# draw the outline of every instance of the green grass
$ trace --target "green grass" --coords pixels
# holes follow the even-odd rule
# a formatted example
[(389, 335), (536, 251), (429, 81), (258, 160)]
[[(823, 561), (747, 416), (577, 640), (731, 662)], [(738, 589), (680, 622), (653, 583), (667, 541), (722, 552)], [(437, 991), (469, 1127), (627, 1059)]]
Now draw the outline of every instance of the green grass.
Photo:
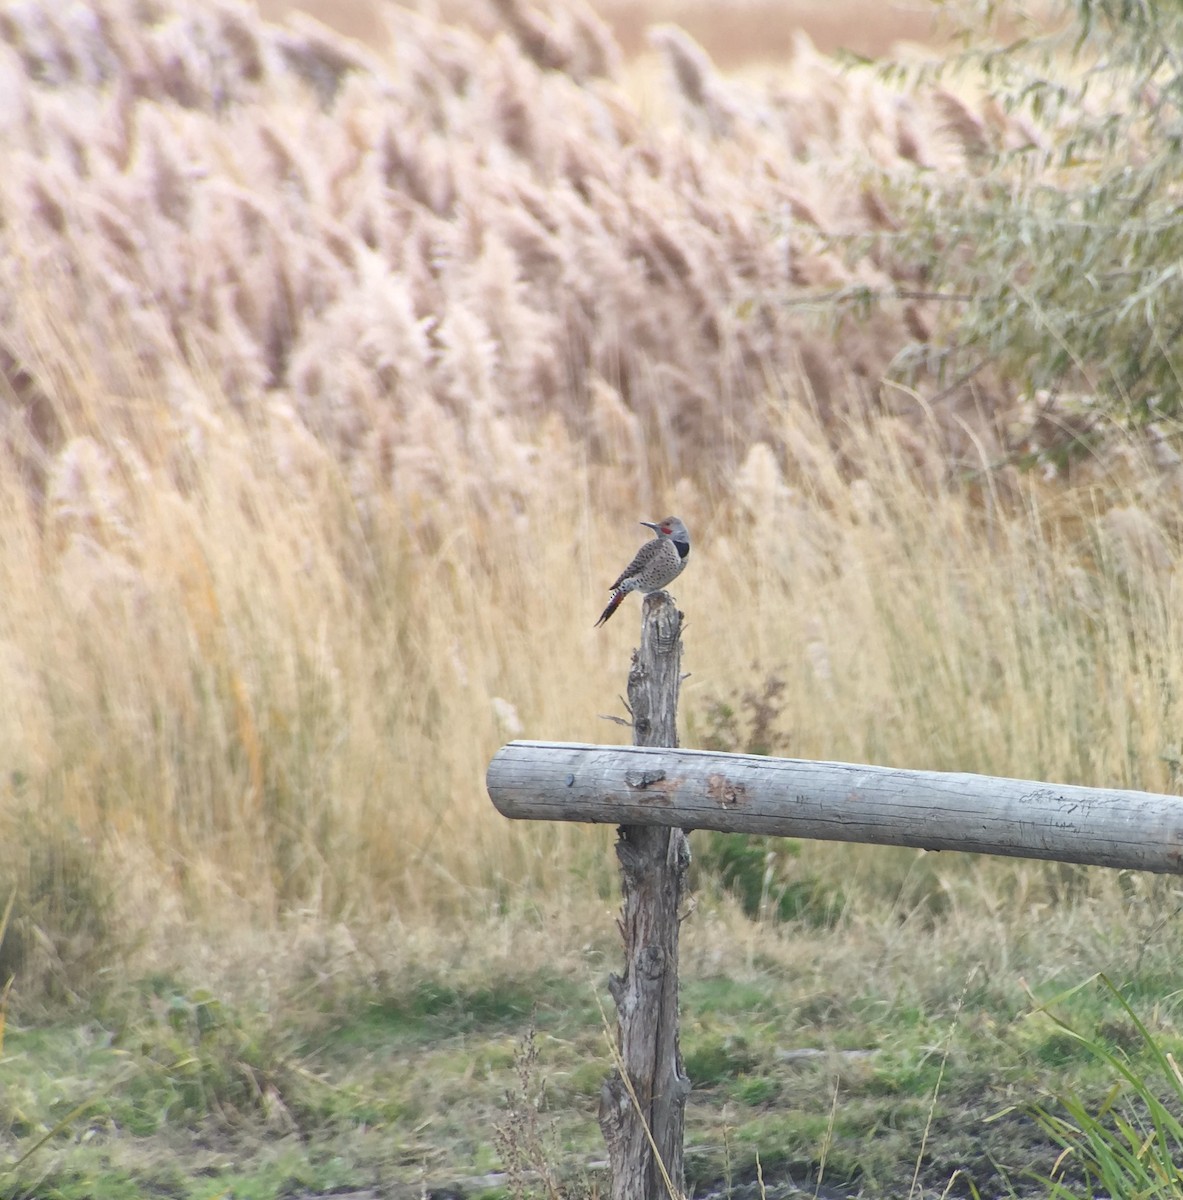
[(1113, 982), (1102, 976), (1090, 990), (1120, 1005), (1121, 1015), (1098, 1022), (1092, 1029), (1066, 1011), (1072, 997), (1055, 999), (1044, 1010), (1065, 1043), (1088, 1055), (1101, 1068), (1112, 1085), (1100, 1101), (1072, 1089), (1059, 1093), (1054, 1104), (1032, 1105), (1032, 1116), (1062, 1149), (1052, 1169), (1037, 1176), (1053, 1200), (1151, 1200), (1178, 1196), (1183, 1188), (1183, 1077), (1179, 1064), (1183, 1054), (1183, 1039), (1177, 1030), (1151, 1029)]
[[(600, 1085), (612, 1066), (596, 999), (615, 948), (603, 941), (584, 963), (482, 971), (471, 988), (421, 972), (402, 981), (338, 980), (332, 996), (315, 994), (296, 972), (289, 994), (237, 1002), (160, 975), (121, 992), (83, 1019), (8, 1027), (0, 1063), (0, 1197), (290, 1196), (370, 1186), (467, 1187), (508, 1195), (506, 1129), (511, 1109), (530, 1114), (535, 1149), (566, 1190), (601, 1185), (604, 1151), (596, 1119)], [(727, 1179), (752, 1178), (758, 1157), (768, 1182), (815, 1177), (823, 1161), (829, 1185), (849, 1181), (871, 1196), (905, 1194), (917, 1165), (924, 1194), (938, 1195), (955, 1172), (989, 1196), (1009, 1186), (1028, 1196), (1054, 1176), (1064, 1116), (1118, 1110), (1107, 1098), (1116, 1079), (1154, 1078), (1183, 1043), (1183, 1006), (1176, 995), (1145, 1001), (1165, 972), (1165, 947), (1148, 949), (1119, 990), (1096, 983), (1086, 965), (1097, 945), (1088, 944), (1041, 1001), (1022, 982), (1052, 943), (1105, 936), (1087, 907), (1049, 914), (1044, 931), (1001, 972), (950, 937), (947, 920), (935, 928), (869, 921), (840, 935), (802, 922), (752, 923), (737, 907), (703, 908), (683, 928), (682, 1046), (693, 1089), (687, 1111), (687, 1176), (700, 1192)], [(1031, 1102), (1041, 1097), (1058, 1118), (1041, 1118)], [(1055, 1095), (1074, 1097), (1075, 1108), (1055, 1108)], [(523, 1043), (533, 1046), (523, 1074)]]

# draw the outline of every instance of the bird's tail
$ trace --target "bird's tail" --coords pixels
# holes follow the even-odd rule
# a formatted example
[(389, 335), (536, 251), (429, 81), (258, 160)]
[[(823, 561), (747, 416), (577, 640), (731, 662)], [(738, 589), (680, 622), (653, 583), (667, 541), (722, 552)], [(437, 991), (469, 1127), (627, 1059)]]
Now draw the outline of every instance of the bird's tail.
[(622, 602), (627, 593), (623, 590), (618, 590), (613, 592), (611, 599), (594, 627), (598, 627), (603, 624), (611, 617)]

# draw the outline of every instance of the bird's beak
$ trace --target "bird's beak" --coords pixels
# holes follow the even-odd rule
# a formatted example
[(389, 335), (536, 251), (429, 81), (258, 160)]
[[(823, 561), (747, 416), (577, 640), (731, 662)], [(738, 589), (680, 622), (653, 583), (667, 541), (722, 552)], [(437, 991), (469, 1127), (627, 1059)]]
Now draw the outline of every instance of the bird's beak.
[(653, 530), (656, 532), (659, 530), (659, 523), (650, 522), (646, 521), (641, 521), (640, 524)]

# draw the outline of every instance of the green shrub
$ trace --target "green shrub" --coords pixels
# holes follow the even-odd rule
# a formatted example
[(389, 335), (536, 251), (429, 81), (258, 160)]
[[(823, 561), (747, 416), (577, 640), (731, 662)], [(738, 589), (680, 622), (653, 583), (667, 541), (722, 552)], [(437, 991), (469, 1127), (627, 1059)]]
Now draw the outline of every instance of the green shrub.
[(812, 875), (795, 876), (794, 866), (801, 852), (800, 843), (786, 838), (738, 834), (706, 833), (695, 839), (696, 873), (712, 878), (738, 901), (744, 913), (751, 919), (768, 918), (783, 921), (799, 920), (815, 927), (827, 927), (836, 923), (845, 907), (845, 897), (839, 888)]
[[(926, 295), (942, 297), (947, 320), (899, 361), (902, 368), (942, 363), (950, 382), (990, 365), (1033, 395), (1045, 388), (1038, 413), (1052, 453), (1091, 438), (1113, 420), (1125, 423), (1181, 414), (1183, 395), (1179, 335), (1183, 327), (1183, 223), (1177, 213), (1183, 169), (1183, 11), (1176, 5), (1154, 5), (1125, 0), (1076, 0), (1076, 21), (983, 51), (982, 15), (995, 16), (996, 4), (975, 5), (974, 49), (927, 72), (929, 81), (941, 82), (948, 71), (970, 69), (1006, 110), (1023, 118), (1032, 135), (1024, 145), (991, 141), (991, 130), (974, 126), (982, 141), (968, 173), (933, 171), (922, 187), (911, 179), (893, 194), (905, 228), (884, 236), (881, 252), (911, 267)], [(864, 306), (869, 295), (856, 289), (849, 299)]]

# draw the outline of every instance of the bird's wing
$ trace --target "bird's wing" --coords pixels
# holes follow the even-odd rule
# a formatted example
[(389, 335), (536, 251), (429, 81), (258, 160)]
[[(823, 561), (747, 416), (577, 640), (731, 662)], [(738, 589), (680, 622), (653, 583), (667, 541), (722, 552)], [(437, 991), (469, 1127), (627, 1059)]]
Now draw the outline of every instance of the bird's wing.
[(656, 549), (660, 544), (660, 539), (655, 538), (642, 546), (629, 564), (620, 574), (609, 590), (615, 590), (626, 579), (634, 575), (650, 560)]

